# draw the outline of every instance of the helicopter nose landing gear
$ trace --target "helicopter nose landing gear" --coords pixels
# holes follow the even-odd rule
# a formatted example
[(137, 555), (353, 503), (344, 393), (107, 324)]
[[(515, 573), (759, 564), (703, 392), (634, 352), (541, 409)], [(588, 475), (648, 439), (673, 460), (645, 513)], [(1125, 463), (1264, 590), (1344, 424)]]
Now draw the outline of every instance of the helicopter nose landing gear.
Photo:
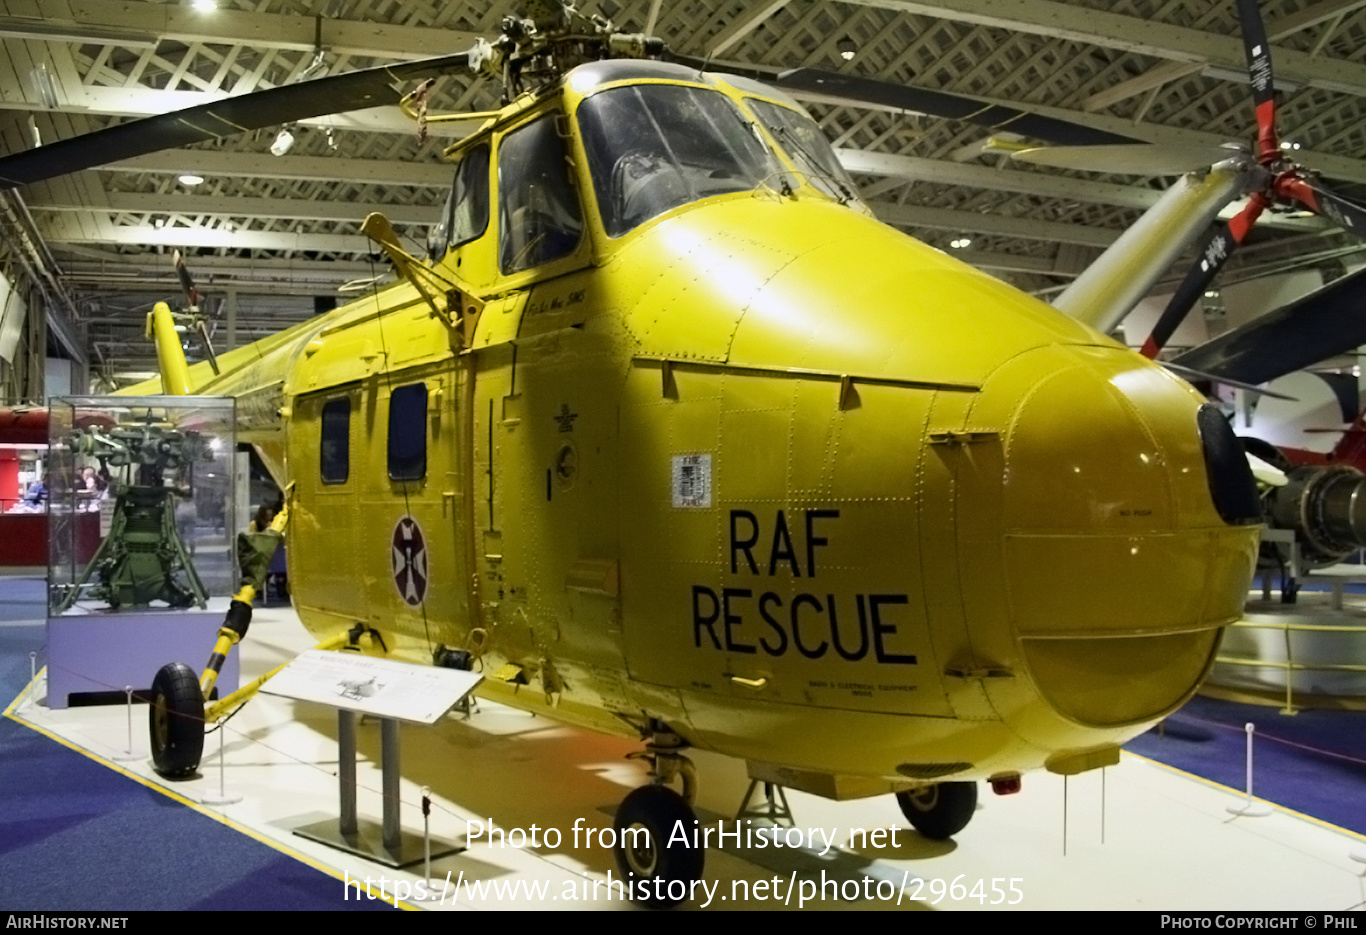
[(946, 840), (966, 827), (974, 813), (977, 801), (977, 787), (975, 782), (946, 782), (897, 793), (896, 799), (903, 813), (914, 829), (927, 838), (935, 840)]
[[(655, 732), (646, 750), (629, 756), (650, 760), (652, 784), (634, 790), (623, 800), (614, 820), (616, 862), (634, 900), (655, 907), (671, 907), (687, 899), (704, 868), (704, 847), (696, 840), (697, 818), (691, 806), (696, 786), (695, 768), (691, 761), (679, 752), (684, 746), (682, 739), (669, 731)], [(681, 779), (682, 795), (667, 787), (676, 778)]]
[(650, 906), (669, 907), (684, 901), (692, 891), (694, 881), (700, 878), (704, 865), (704, 847), (693, 845), (696, 817), (692, 808), (679, 794), (661, 784), (637, 788), (622, 801), (614, 822), (617, 838), (615, 856), (618, 867), (626, 881), (633, 899)]

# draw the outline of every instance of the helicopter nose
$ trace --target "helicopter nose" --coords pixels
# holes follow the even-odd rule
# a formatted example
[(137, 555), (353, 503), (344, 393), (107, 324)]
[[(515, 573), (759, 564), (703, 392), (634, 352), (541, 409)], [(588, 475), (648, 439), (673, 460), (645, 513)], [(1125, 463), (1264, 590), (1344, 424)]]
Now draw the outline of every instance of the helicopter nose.
[[(1192, 693), (1211, 661), (1220, 628), (1239, 617), (1253, 570), (1259, 513), (1247, 464), (1222, 417), (1184, 383), (1122, 348), (1056, 345), (1020, 355), (987, 380), (970, 426), (1001, 425), (999, 578), (1024, 667), (1051, 707), (1073, 721), (1099, 726), (1136, 722), (1165, 713)], [(960, 493), (959, 504), (990, 495), (984, 482)], [(967, 511), (980, 516), (981, 503)]]

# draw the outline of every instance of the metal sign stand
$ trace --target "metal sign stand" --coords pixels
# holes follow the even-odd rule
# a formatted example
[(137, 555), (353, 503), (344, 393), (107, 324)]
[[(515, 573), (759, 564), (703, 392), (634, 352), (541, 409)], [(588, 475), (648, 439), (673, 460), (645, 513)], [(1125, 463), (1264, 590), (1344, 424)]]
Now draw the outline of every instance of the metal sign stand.
[[(355, 654), (309, 651), (298, 657), (261, 689), (267, 693), (326, 704), (338, 709), (339, 816), (309, 821), (295, 828), (294, 834), (397, 869), (423, 861), (426, 847), (423, 836), (402, 830), (400, 807), (400, 727), (402, 721), (430, 725), (442, 718), (484, 678), (466, 671), (422, 666)], [(382, 824), (358, 817), (356, 733), (356, 713), (368, 714), (381, 721)], [(454, 842), (431, 839), (431, 857), (441, 857), (465, 849)]]
[[(339, 816), (295, 827), (294, 834), (394, 868), (406, 867), (424, 860), (424, 842), (422, 836), (405, 831), (401, 828), (400, 797), (400, 721), (381, 717), (382, 824), (358, 818), (356, 766), (356, 714), (352, 710), (338, 709), (339, 787)], [(454, 842), (432, 839), (431, 858), (437, 858), (462, 851), (464, 847)]]

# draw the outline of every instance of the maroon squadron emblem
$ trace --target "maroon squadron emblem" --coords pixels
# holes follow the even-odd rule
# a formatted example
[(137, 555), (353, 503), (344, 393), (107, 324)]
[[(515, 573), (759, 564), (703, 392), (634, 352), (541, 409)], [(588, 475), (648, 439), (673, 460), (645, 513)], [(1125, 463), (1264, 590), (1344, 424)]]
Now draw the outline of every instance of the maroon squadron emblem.
[(428, 564), (425, 540), (420, 527), (412, 517), (404, 516), (395, 526), (392, 538), (391, 562), (394, 581), (400, 595), (407, 605), (414, 607), (421, 605), (424, 599), (428, 583)]

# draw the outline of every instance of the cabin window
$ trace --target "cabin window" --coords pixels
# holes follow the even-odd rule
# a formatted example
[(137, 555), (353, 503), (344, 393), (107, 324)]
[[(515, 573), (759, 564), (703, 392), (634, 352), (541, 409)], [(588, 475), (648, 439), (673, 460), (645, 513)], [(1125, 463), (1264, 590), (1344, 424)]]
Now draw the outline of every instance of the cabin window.
[(320, 469), (322, 482), (326, 484), (344, 484), (349, 478), (350, 398), (341, 398), (329, 401), (323, 407), (321, 415)]
[(427, 388), (425, 382), (395, 388), (390, 395), (388, 430), (388, 474), (391, 480), (402, 481), (422, 480), (426, 472), (426, 428)]
[(556, 130), (555, 115), (549, 115), (511, 133), (500, 142), (498, 159), (500, 210), (500, 268), (505, 273), (515, 273), (573, 254), (581, 239), (583, 226), (579, 202), (570, 177), (570, 166), (564, 142)]
[(800, 171), (804, 173), (815, 187), (842, 202), (857, 201), (856, 187), (845, 171), (817, 124), (808, 116), (792, 109), (756, 99), (747, 99), (748, 104), (761, 123)]
[(581, 104), (577, 112), (603, 224), (609, 236), (617, 237), (667, 210), (716, 194), (747, 191), (780, 177), (781, 169), (753, 126), (723, 94), (699, 88), (662, 84), (620, 87), (595, 94)]

